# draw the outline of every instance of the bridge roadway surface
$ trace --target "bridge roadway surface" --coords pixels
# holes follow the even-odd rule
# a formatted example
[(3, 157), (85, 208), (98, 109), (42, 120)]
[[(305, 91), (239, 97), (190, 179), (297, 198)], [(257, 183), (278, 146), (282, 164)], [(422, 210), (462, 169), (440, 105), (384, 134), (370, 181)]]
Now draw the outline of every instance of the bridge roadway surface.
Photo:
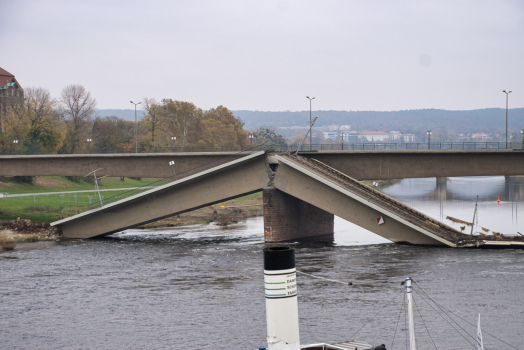
[[(315, 159), (357, 180), (371, 180), (438, 177), (515, 175), (524, 175), (524, 150), (416, 150), (348, 151), (334, 151), (300, 152), (303, 157)], [(179, 177), (188, 176), (257, 152), (250, 152), (226, 152), (123, 154), (41, 155), (0, 156), (0, 176), (83, 176), (99, 168), (104, 168), (97, 175), (158, 178), (170, 177), (173, 173), (173, 168), (169, 165), (169, 161), (175, 161), (174, 169)]]
[[(330, 213), (343, 218), (394, 242), (403, 243), (431, 245), (444, 245), (452, 247), (467, 247), (485, 245), (524, 245), (524, 237), (501, 237), (487, 236), (479, 237), (466, 235), (393, 199), (315, 159), (285, 154), (267, 154), (263, 152), (255, 152), (249, 155), (133, 196), (53, 223), (51, 225), (60, 227), (65, 238), (86, 238), (112, 233), (244, 195), (272, 187)], [(383, 225), (376, 222), (381, 216), (384, 221)]]

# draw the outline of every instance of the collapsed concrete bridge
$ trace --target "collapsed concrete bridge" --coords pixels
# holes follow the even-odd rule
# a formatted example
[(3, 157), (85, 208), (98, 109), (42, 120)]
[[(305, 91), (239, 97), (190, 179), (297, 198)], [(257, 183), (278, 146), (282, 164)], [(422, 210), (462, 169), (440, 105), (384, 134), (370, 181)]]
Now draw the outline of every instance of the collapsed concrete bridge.
[(277, 242), (333, 234), (334, 214), (394, 242), (401, 243), (463, 247), (486, 245), (524, 245), (524, 239), (500, 237), (482, 238), (466, 235), (393, 199), (315, 159), (281, 153), (267, 153), (260, 150), (233, 160), (104, 206), (52, 223), (60, 228), (65, 238), (87, 238), (109, 234), (196, 209), (263, 190), (265, 238), (266, 242)]

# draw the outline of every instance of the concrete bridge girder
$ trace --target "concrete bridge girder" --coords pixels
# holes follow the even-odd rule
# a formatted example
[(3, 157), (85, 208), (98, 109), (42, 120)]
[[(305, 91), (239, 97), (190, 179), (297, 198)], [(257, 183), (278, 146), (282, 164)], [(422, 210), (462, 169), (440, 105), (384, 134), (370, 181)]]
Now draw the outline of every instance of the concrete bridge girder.
[[(368, 180), (439, 177), (476, 176), (524, 175), (524, 150), (442, 150), (398, 151), (388, 150), (386, 151), (335, 151), (299, 152), (302, 156), (315, 159), (357, 180)], [(195, 153), (185, 152), (181, 153), (120, 154), (38, 155), (0, 156), (0, 176), (83, 176), (98, 168), (104, 168), (106, 172), (100, 175), (135, 177), (144, 177), (163, 178), (171, 176), (173, 169), (168, 165), (168, 161), (175, 161), (175, 168), (177, 175), (186, 176), (243, 157), (254, 152), (203, 152)]]
[(205, 170), (246, 156), (257, 152), (179, 152), (181, 153), (107, 154), (22, 155), (14, 156), (0, 156), (0, 176), (84, 176), (96, 169), (103, 168), (97, 175), (108, 175), (114, 177), (134, 177), (165, 178), (173, 176), (173, 169), (168, 163), (174, 160), (176, 173), (179, 178), (191, 175)]
[(413, 178), (445, 177), (478, 176), (524, 175), (524, 150), (416, 150), (412, 151), (335, 151), (301, 152), (302, 156), (315, 159), (357, 180), (379, 180)]
[(268, 170), (263, 152), (256, 152), (248, 156), (183, 179), (144, 192), (126, 199), (52, 223), (53, 226), (59, 226), (65, 238), (87, 238), (116, 232), (189, 211), (259, 191), (268, 184)]

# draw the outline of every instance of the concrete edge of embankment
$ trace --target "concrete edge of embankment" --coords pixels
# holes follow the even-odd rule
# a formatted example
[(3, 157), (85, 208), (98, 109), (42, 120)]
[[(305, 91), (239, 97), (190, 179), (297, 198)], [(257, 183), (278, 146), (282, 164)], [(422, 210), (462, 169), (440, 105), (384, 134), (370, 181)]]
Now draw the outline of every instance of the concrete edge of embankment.
[(258, 151), (246, 156), (235, 160), (189, 176), (179, 180), (171, 182), (165, 185), (159, 186), (141, 193), (120, 200), (95, 209), (89, 210), (71, 217), (50, 223), (51, 226), (59, 226), (68, 222), (73, 221), (79, 218), (89, 216), (112, 207), (120, 205), (123, 203), (129, 202), (141, 197), (157, 192), (162, 191), (167, 188), (182, 185), (197, 178), (209, 175), (212, 173), (223, 170), (226, 168), (243, 163), (264, 155), (266, 151)]

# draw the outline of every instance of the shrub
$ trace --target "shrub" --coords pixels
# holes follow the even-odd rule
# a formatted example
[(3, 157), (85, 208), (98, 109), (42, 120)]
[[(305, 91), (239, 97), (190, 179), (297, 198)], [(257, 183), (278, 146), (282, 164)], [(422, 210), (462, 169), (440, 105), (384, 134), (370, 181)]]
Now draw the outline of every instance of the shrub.
[(37, 234), (25, 234), (27, 235), (22, 235), (17, 237), (17, 240), (20, 241), (31, 242), (35, 242), (39, 241), (39, 238)]
[(84, 177), (72, 176), (65, 176), (65, 178), (71, 181), (76, 183), (80, 183), (83, 178)]
[(14, 176), (13, 179), (16, 182), (29, 184), (33, 184), (34, 180), (34, 176)]
[(12, 250), (16, 247), (16, 243), (13, 238), (8, 235), (6, 234), (8, 233), (2, 232), (4, 233), (0, 233), (0, 246), (4, 248), (6, 250)]

